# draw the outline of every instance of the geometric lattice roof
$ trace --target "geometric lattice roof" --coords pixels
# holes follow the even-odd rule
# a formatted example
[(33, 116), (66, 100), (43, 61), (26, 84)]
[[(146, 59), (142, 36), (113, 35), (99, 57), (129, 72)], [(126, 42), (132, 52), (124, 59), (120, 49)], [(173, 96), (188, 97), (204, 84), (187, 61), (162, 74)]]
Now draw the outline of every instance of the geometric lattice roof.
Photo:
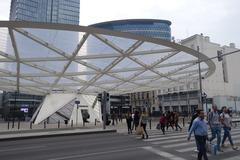
[[(56, 92), (95, 94), (104, 91), (110, 92), (112, 94), (118, 94), (159, 89), (163, 87), (185, 83), (198, 78), (198, 55), (200, 60), (207, 59), (207, 56), (194, 50), (178, 44), (160, 39), (145, 37), (124, 32), (120, 32), (89, 27), (61, 24), (52, 24), (28, 22), (4, 21), (0, 21), (0, 89), (8, 91), (19, 91), (25, 93), (44, 95), (49, 93)], [(201, 63), (201, 74), (206, 78), (215, 72), (215, 64), (210, 60)]]

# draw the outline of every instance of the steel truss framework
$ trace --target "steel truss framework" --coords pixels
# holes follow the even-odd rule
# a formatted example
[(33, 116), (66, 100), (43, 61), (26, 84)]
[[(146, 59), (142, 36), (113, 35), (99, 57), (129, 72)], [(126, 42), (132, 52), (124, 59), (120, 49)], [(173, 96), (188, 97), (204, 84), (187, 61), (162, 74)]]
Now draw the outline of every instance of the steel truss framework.
[[(19, 91), (25, 93), (44, 95), (55, 92), (66, 93), (72, 93), (95, 94), (104, 91), (110, 92), (112, 94), (118, 94), (154, 90), (171, 86), (176, 86), (198, 79), (198, 68), (197, 70), (198, 59), (203, 60), (208, 58), (206, 55), (176, 43), (154, 38), (140, 36), (128, 33), (107, 30), (89, 27), (60, 24), (50, 24), (27, 22), (0, 21), (1, 37), (8, 37), (4, 40), (11, 42), (11, 46), (5, 44), (5, 48), (0, 46), (0, 89), (8, 91)], [(40, 30), (47, 33), (53, 30), (57, 32), (73, 32), (79, 35), (80, 39), (71, 53), (64, 50), (64, 46), (56, 46), (54, 42), (50, 42), (42, 37), (31, 32), (31, 30)], [(35, 56), (22, 56), (21, 45), (19, 37), (20, 35), (32, 43), (36, 43), (44, 49), (48, 50), (51, 55), (54, 51), (54, 55), (46, 56), (46, 54)], [(210, 60), (205, 62), (201, 63), (202, 67), (201, 71), (202, 76), (206, 78), (214, 73), (215, 69), (215, 64)], [(61, 63), (63, 67), (50, 68), (47, 64)], [(78, 70), (72, 71), (67, 70), (72, 66), (78, 64)], [(33, 69), (31, 72), (25, 72), (22, 66), (26, 66)], [(6, 64), (14, 64), (14, 69), (5, 68)], [(9, 47), (13, 49), (13, 53), (6, 53)], [(97, 41), (97, 46), (93, 44)]]

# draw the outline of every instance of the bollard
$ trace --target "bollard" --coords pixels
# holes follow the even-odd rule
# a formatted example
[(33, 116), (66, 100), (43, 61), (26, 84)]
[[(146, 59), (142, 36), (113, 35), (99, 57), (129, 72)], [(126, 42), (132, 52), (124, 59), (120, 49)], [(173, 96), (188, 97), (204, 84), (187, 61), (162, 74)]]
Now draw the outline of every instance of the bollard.
[(183, 127), (185, 127), (185, 117), (183, 117)]
[(12, 124), (12, 128), (14, 128), (14, 120), (13, 118)]
[(73, 120), (71, 120), (71, 127), (73, 127)]
[(95, 125), (96, 127), (97, 120), (96, 118), (95, 121)]
[(85, 121), (83, 119), (83, 127), (85, 127)]
[(30, 129), (32, 129), (32, 122), (30, 122)]
[(149, 121), (149, 127), (151, 131), (151, 117)]
[(8, 127), (7, 127), (9, 131), (10, 123), (8, 120)]
[(58, 120), (58, 128), (60, 128), (60, 120)]
[(18, 120), (18, 131), (20, 128), (20, 120)]
[(46, 121), (44, 121), (44, 130), (46, 127)]

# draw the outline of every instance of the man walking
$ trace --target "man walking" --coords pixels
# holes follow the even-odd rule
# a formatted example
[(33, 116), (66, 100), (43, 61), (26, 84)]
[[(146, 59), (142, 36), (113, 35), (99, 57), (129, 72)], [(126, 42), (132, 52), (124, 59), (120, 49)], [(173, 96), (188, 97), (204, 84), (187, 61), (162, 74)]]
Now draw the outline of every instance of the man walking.
[(223, 151), (220, 146), (221, 140), (221, 121), (220, 116), (218, 112), (217, 107), (218, 106), (214, 105), (212, 106), (212, 110), (213, 111), (209, 112), (208, 118), (208, 122), (211, 129), (212, 135), (211, 139), (210, 137), (210, 142), (216, 138), (217, 136), (217, 149), (219, 152), (223, 152)]
[[(201, 110), (200, 109), (196, 109), (196, 110), (193, 115), (191, 119), (190, 124), (188, 129), (188, 133), (189, 132), (192, 126), (193, 122), (199, 115)], [(195, 140), (197, 148), (197, 149), (193, 151), (198, 152), (199, 152), (199, 147), (200, 149), (199, 145), (196, 140), (196, 136), (195, 139)]]
[(190, 140), (192, 132), (194, 132), (197, 143), (199, 145), (198, 160), (202, 160), (202, 156), (204, 159), (204, 160), (208, 160), (208, 158), (206, 152), (206, 140), (208, 139), (208, 135), (207, 130), (208, 132), (207, 123), (204, 119), (204, 112), (201, 110), (199, 113), (198, 117), (194, 120), (189, 132), (188, 138), (188, 142)]

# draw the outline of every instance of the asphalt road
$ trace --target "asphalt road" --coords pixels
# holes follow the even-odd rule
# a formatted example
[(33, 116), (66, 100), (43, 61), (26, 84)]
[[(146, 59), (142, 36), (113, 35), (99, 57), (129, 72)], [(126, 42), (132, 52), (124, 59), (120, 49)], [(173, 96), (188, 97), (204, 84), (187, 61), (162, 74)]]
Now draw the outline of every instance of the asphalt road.
[[(85, 135), (66, 136), (58, 137), (41, 138), (10, 141), (2, 141), (0, 144), (0, 160), (158, 160), (195, 160), (197, 154), (193, 152), (195, 145), (194, 139), (190, 142), (186, 141), (186, 132), (175, 132), (171, 131), (164, 136), (159, 133), (159, 131), (151, 131), (149, 139), (145, 140), (140, 139), (135, 135), (131, 135), (116, 133), (93, 134)], [(208, 157), (212, 160), (223, 160), (221, 159), (235, 160), (238, 156), (240, 159), (239, 152), (228, 150), (224, 154)], [(236, 129), (234, 134), (235, 138), (240, 137), (239, 135), (240, 129)], [(231, 157), (234, 159), (229, 159)]]
[(159, 157), (140, 147), (146, 147), (147, 143), (135, 138), (120, 134), (116, 133), (106, 133), (104, 134), (96, 134), (86, 135), (72, 136), (56, 137), (48, 138), (32, 139), (12, 141), (6, 141), (0, 143), (0, 159), (3, 160), (65, 160), (69, 159), (74, 160), (78, 160), (82, 159), (87, 160), (100, 160), (102, 159), (107, 160), (134, 159), (139, 156), (138, 160), (155, 159)]

